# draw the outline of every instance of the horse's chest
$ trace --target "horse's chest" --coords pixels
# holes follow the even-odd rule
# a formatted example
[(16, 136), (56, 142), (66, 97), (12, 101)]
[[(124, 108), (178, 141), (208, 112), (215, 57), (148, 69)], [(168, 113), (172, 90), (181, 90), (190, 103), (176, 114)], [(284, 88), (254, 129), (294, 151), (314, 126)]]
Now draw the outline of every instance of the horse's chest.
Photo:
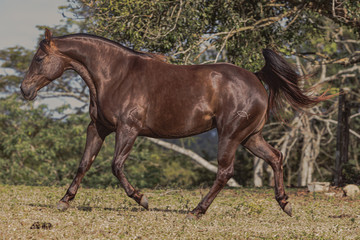
[(137, 104), (118, 105), (110, 104), (100, 104), (98, 103), (90, 107), (90, 114), (93, 120), (99, 122), (103, 125), (109, 129), (115, 130), (118, 127), (122, 125), (130, 125), (137, 128), (141, 129), (144, 124), (146, 109)]
[(116, 119), (114, 113), (109, 109), (105, 107), (101, 107), (101, 105), (97, 103), (93, 104), (91, 104), (90, 107), (89, 111), (92, 121), (101, 123), (101, 124), (109, 129), (115, 129), (116, 127)]

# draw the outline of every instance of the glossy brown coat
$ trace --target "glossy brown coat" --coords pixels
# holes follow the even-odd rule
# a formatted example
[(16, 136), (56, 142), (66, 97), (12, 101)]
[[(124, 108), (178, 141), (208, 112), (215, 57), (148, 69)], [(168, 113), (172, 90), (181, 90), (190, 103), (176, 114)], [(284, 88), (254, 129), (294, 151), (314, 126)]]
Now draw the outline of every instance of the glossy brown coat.
[[(77, 34), (53, 38), (47, 29), (45, 37), (35, 55), (21, 87), (21, 92), (25, 98), (31, 100), (35, 98), (37, 91), (62, 75), (65, 70), (73, 69), (83, 78), (90, 90), (90, 112), (91, 121), (87, 130), (87, 138), (85, 150), (76, 175), (66, 194), (58, 204), (58, 208), (64, 210), (69, 207), (69, 203), (75, 196), (81, 181), (97, 155), (106, 136), (112, 132), (116, 132), (116, 145), (112, 168), (114, 174), (119, 180), (128, 195), (148, 210), (148, 199), (130, 184), (123, 173), (123, 167), (137, 136), (145, 136), (159, 138), (177, 138), (195, 135), (217, 127), (219, 139), (218, 162), (218, 172), (215, 182), (209, 192), (188, 216), (197, 217), (204, 214), (216, 196), (233, 175), (235, 152), (239, 144), (242, 144), (254, 154), (268, 162), (273, 168), (275, 175), (275, 196), (281, 207), (287, 214), (291, 215), (291, 208), (284, 190), (283, 179), (282, 154), (264, 141), (261, 132), (266, 120), (268, 111), (273, 103), (278, 102), (279, 89), (284, 91), (285, 96), (295, 106), (304, 106), (318, 102), (320, 99), (306, 97), (297, 86), (298, 76), (282, 58), (271, 50), (263, 50), (267, 65), (256, 75), (246, 70), (230, 64), (218, 64), (183, 66), (168, 64), (155, 55), (133, 51), (107, 39), (84, 34)], [(265, 89), (260, 80), (269, 84), (270, 99)], [(293, 95), (300, 95), (300, 100), (294, 99)]]

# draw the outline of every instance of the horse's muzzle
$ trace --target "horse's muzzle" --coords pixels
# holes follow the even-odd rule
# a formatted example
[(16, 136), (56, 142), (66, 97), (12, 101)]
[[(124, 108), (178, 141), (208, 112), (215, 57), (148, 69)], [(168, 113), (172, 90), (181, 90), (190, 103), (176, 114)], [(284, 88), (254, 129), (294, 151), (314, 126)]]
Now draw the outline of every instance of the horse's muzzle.
[(34, 89), (29, 89), (25, 88), (22, 86), (20, 86), (20, 89), (23, 96), (26, 100), (33, 100), (37, 95), (36, 91), (32, 90)]

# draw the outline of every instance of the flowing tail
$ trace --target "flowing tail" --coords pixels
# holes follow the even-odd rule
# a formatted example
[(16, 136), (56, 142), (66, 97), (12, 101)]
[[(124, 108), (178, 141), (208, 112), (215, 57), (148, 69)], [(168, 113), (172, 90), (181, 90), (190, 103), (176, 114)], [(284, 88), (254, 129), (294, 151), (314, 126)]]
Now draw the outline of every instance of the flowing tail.
[(259, 79), (265, 83), (268, 87), (269, 93), (269, 102), (268, 109), (276, 112), (282, 105), (282, 100), (287, 100), (294, 109), (298, 110), (304, 108), (313, 106), (318, 103), (328, 99), (336, 95), (331, 95), (325, 96), (326, 92), (321, 95), (316, 97), (308, 95), (306, 90), (301, 90), (299, 86), (299, 81), (304, 78), (299, 75), (296, 71), (294, 66), (289, 63), (282, 57), (273, 51), (269, 49), (263, 49), (263, 55), (265, 59), (265, 65), (259, 72), (255, 73)]

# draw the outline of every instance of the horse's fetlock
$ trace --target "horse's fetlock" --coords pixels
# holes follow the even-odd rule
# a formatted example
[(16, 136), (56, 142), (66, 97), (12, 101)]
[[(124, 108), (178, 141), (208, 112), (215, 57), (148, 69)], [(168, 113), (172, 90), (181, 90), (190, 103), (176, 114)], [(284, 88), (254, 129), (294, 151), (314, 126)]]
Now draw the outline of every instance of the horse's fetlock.
[(199, 204), (196, 208), (191, 211), (190, 213), (194, 214), (196, 216), (200, 216), (204, 214), (205, 214), (206, 211), (204, 207)]
[(289, 199), (287, 198), (289, 197), (285, 194), (283, 195), (279, 195), (275, 196), (275, 199), (279, 202), (285, 200)]
[(136, 198), (136, 197), (138, 194), (139, 196), (138, 191), (134, 190), (130, 192), (126, 192), (127, 196), (131, 198)]

